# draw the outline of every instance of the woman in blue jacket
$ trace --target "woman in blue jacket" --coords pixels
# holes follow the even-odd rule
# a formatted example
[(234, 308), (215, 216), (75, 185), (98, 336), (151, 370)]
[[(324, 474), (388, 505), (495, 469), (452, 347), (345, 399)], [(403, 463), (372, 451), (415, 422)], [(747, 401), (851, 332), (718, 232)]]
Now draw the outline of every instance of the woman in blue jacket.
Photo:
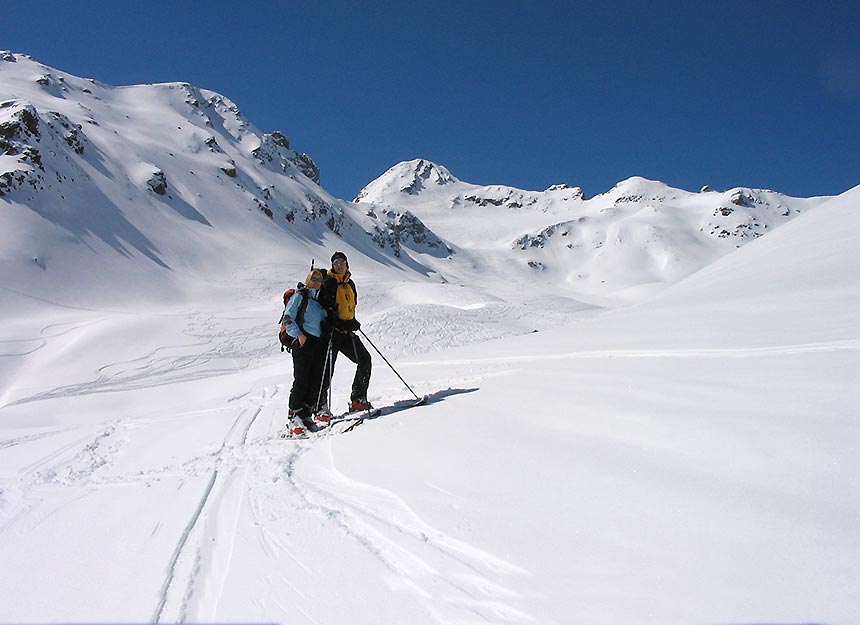
[(318, 269), (312, 269), (306, 279), (306, 287), (299, 288), (289, 300), (282, 316), (281, 323), (292, 340), (290, 349), (293, 361), (293, 382), (289, 398), (289, 412), (291, 422), (296, 425), (308, 424), (314, 416), (320, 422), (330, 421), (330, 415), (323, 413), (315, 414), (318, 408), (318, 401), (324, 403), (326, 398), (320, 398), (320, 389), (323, 379), (328, 344), (325, 336), (324, 327), (328, 311), (317, 301), (324, 274)]

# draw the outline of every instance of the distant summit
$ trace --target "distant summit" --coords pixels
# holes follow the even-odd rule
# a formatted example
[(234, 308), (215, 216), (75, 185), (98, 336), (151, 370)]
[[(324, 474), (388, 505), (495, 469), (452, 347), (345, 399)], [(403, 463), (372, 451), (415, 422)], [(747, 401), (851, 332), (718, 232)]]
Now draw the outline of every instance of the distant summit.
[(426, 190), (459, 182), (446, 168), (424, 159), (417, 159), (399, 163), (391, 168), (359, 192), (353, 202), (371, 201), (374, 197), (396, 193), (401, 193), (409, 195), (417, 195)]
[(600, 197), (611, 198), (616, 202), (650, 200), (659, 201), (672, 196), (676, 197), (682, 194), (688, 194), (688, 192), (678, 189), (674, 189), (660, 181), (652, 180), (638, 176), (633, 176), (616, 184), (611, 190), (601, 195)]

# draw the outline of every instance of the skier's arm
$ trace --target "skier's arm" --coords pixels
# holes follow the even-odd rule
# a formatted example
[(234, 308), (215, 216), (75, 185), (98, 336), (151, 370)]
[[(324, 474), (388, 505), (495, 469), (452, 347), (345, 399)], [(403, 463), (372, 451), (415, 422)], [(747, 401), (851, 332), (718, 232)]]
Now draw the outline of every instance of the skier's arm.
[(306, 341), (306, 337), (297, 323), (296, 320), (303, 296), (302, 293), (296, 292), (289, 300), (282, 317), (282, 326), (285, 326), (287, 333), (298, 340), (302, 347)]

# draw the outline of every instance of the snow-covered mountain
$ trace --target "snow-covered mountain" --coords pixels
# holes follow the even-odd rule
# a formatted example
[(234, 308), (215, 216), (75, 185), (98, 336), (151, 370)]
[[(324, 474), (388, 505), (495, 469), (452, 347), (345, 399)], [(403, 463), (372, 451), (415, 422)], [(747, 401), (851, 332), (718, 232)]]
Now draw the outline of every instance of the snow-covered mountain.
[[(319, 169), (308, 155), (292, 149), (288, 138), (280, 132), (262, 133), (225, 96), (184, 83), (113, 87), (45, 66), (24, 55), (0, 52), (0, 224), (5, 288), (38, 297), (48, 297), (61, 284), (75, 284), (80, 296), (67, 304), (134, 298), (160, 300), (199, 297), (215, 287), (232, 266), (279, 261), (299, 273), (294, 261), (303, 265), (329, 247), (369, 248), (381, 263), (400, 256), (402, 246), (444, 255), (448, 249), (412, 216), (379, 211), (373, 214), (333, 197), (319, 186)], [(198, 286), (188, 293), (189, 282), (180, 273), (197, 277)], [(104, 285), (121, 288), (107, 293)]]
[[(382, 266), (408, 268), (435, 281), (478, 284), (487, 273), (505, 275), (513, 292), (539, 285), (553, 295), (601, 305), (635, 301), (686, 276), (821, 202), (823, 198), (797, 199), (769, 191), (749, 189), (691, 193), (639, 178), (626, 179), (608, 192), (587, 199), (580, 188), (556, 185), (542, 192), (463, 183), (443, 167), (422, 159), (398, 164), (362, 190), (354, 203), (336, 199), (319, 186), (320, 171), (309, 156), (293, 149), (283, 132), (262, 133), (225, 96), (184, 83), (113, 87), (47, 67), (26, 56), (5, 51), (0, 59), (0, 200), (6, 207), (0, 217), (6, 296), (50, 298), (60, 284), (77, 286), (66, 305), (82, 305), (95, 301), (197, 299), (216, 288), (233, 267), (273, 262), (283, 264), (286, 274), (297, 275), (311, 258), (327, 258), (326, 249), (342, 248)], [(184, 272), (196, 280), (175, 279)]]
[[(692, 193), (639, 177), (624, 180), (607, 192), (586, 199), (581, 188), (559, 184), (542, 191), (528, 191), (500, 185), (480, 186), (460, 181), (445, 168), (422, 158), (397, 164), (361, 191), (354, 201), (410, 212), (461, 251), (495, 259), (498, 266), (529, 281), (552, 282), (558, 289), (586, 298), (605, 296), (635, 297), (673, 283), (768, 232), (828, 198), (797, 199), (769, 190), (738, 188), (719, 193), (705, 186), (700, 193)], [(548, 272), (544, 278), (534, 272)]]

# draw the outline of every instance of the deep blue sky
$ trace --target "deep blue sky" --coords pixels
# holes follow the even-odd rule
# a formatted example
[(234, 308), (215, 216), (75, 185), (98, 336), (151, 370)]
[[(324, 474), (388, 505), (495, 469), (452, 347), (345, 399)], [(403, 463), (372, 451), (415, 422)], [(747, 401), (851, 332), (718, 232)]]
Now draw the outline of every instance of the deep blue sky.
[(446, 166), (463, 181), (540, 190), (559, 182), (582, 186), (588, 197), (605, 191), (620, 180), (637, 174), (693, 191), (705, 184), (721, 189), (739, 186), (766, 187), (797, 196), (836, 194), (860, 183), (860, 4), (856, 0), (819, 2), (768, 1), (638, 2), (385, 1), (248, 2), (230, 1), (64, 2), (7, 0), (0, 9), (0, 48), (26, 53), (57, 69), (115, 85), (181, 80), (225, 94), (263, 131), (280, 130), (321, 166), (322, 185), (339, 197), (350, 199), (366, 184), (399, 161), (424, 157)]

